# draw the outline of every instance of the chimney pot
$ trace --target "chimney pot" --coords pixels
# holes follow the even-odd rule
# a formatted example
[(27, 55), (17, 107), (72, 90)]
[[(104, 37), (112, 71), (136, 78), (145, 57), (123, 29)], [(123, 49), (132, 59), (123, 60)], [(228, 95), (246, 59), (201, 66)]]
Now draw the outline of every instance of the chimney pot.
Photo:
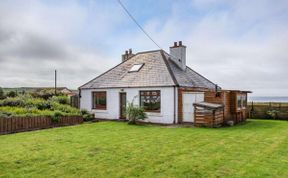
[(182, 41), (179, 41), (179, 46), (182, 46)]
[(132, 50), (131, 47), (128, 51), (127, 49), (123, 55), (122, 53), (122, 62), (126, 61), (127, 59), (134, 56), (133, 52), (132, 54)]
[(174, 42), (174, 47), (177, 47), (177, 42)]

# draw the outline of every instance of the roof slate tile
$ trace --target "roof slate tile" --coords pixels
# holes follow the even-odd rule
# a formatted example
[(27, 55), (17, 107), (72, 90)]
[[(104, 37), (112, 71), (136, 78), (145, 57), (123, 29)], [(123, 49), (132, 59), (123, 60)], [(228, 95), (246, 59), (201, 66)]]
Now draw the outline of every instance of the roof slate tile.
[[(80, 87), (80, 89), (99, 88), (115, 88), (138, 87), (150, 87), (171, 86), (175, 86), (178, 84), (179, 86), (188, 87), (215, 88), (215, 84), (191, 69), (188, 66), (185, 71), (181, 70), (170, 58), (169, 54), (160, 49), (156, 51), (144, 52), (138, 53), (134, 56), (111, 69), (99, 76)], [(140, 63), (144, 63), (143, 67), (137, 72), (128, 72), (134, 64), (138, 64)]]

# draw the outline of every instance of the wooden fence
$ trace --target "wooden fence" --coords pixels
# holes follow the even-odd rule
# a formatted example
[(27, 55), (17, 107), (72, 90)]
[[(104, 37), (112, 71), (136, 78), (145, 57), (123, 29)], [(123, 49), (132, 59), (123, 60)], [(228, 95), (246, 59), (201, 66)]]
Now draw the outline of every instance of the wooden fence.
[(250, 118), (265, 119), (271, 119), (271, 115), (270, 117), (266, 112), (274, 110), (277, 111), (276, 119), (283, 120), (288, 120), (288, 104), (286, 103), (280, 103), (272, 102), (260, 103), (254, 102), (252, 103), (248, 103), (248, 108), (250, 116)]
[(4, 118), (0, 118), (0, 134), (4, 134), (11, 133), (27, 131), (55, 127), (63, 126), (72, 125), (83, 123), (83, 120), (82, 116), (67, 116), (61, 117), (57, 123), (53, 123), (51, 118), (47, 116), (37, 116), (33, 117), (18, 117)]
[(70, 99), (70, 104), (71, 106), (77, 108), (81, 108), (79, 107), (80, 103), (79, 96), (77, 95), (73, 95), (75, 96), (71, 96)]

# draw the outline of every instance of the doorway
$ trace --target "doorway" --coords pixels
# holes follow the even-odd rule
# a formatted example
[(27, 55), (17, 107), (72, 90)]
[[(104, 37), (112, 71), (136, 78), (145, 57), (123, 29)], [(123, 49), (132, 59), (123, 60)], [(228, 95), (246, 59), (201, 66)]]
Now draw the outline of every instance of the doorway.
[(183, 122), (194, 122), (194, 107), (193, 105), (194, 103), (204, 101), (204, 93), (188, 92), (184, 92), (182, 96), (183, 106)]
[(126, 119), (126, 93), (120, 93), (119, 95), (120, 99), (119, 97), (120, 103), (120, 117), (118, 118), (122, 119)]

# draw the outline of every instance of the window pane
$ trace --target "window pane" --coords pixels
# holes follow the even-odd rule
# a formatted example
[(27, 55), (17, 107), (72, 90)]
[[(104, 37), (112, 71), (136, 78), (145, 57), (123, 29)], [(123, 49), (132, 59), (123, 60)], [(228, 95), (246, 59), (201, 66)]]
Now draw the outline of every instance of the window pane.
[(160, 91), (158, 90), (154, 90), (156, 91), (140, 91), (140, 105), (144, 107), (145, 111), (150, 112), (160, 112), (161, 104)]
[(93, 109), (106, 109), (106, 92), (93, 92)]
[(128, 71), (131, 72), (138, 72), (141, 68), (143, 66), (143, 62), (142, 64), (134, 64), (130, 70)]
[(247, 96), (248, 95), (244, 94), (242, 96), (242, 105), (243, 107), (247, 107)]
[(237, 95), (237, 107), (239, 108), (243, 107), (242, 106), (241, 97), (242, 99), (241, 95)]

